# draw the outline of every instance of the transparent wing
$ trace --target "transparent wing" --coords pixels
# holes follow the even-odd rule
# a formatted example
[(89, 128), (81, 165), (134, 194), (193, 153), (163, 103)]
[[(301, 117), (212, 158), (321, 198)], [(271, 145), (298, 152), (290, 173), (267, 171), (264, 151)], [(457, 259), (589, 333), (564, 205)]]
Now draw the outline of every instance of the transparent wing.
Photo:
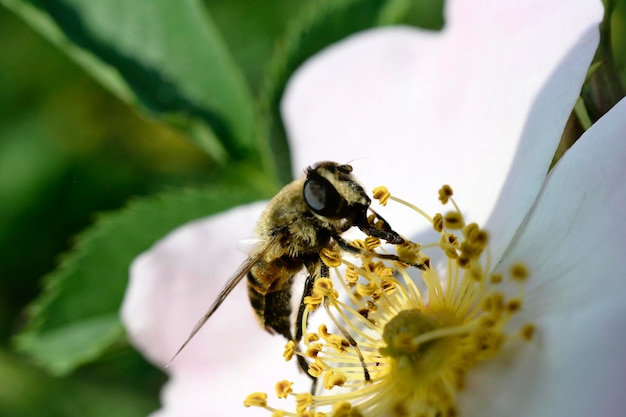
[(267, 243), (267, 240), (263, 240), (256, 237), (251, 237), (242, 240), (237, 243), (237, 249), (242, 253), (249, 257), (253, 256), (264, 248)]
[(278, 239), (275, 237), (266, 242), (253, 254), (245, 261), (241, 265), (225, 285), (217, 297), (203, 316), (199, 320), (192, 330), (187, 338), (165, 367), (169, 366), (209, 319), (233, 290), (247, 274), (253, 266), (265, 256), (278, 243)]

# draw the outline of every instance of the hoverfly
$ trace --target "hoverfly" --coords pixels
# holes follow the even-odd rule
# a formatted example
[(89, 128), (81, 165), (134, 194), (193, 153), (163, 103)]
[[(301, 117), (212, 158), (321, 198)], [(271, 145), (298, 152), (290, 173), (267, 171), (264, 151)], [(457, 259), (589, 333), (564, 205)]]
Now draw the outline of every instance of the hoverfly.
[[(387, 222), (370, 208), (371, 201), (362, 187), (353, 176), (351, 165), (325, 161), (307, 168), (305, 176), (286, 185), (269, 203), (257, 224), (256, 233), (262, 242), (260, 246), (240, 267), (227, 283), (213, 303), (195, 326), (172, 360), (177, 356), (207, 321), (241, 280), (247, 276), (250, 302), (262, 326), (271, 333), (278, 333), (297, 343), (302, 335), (302, 315), (304, 311), (304, 298), (311, 293), (316, 278), (329, 276), (329, 270), (320, 257), (320, 252), (335, 242), (344, 250), (359, 253), (363, 250), (349, 245), (340, 235), (355, 226), (367, 235), (382, 239), (391, 244), (401, 244), (406, 241), (390, 227)], [(292, 333), (291, 312), (291, 295), (294, 276), (304, 268), (308, 274), (295, 326), (295, 338)], [(306, 374), (308, 365), (302, 356), (298, 356), (300, 366)], [(366, 380), (370, 380), (367, 369), (363, 363)], [(368, 216), (368, 211), (372, 211), (376, 224)], [(398, 259), (393, 255), (377, 255), (391, 259)], [(352, 343), (353, 339), (343, 332)]]

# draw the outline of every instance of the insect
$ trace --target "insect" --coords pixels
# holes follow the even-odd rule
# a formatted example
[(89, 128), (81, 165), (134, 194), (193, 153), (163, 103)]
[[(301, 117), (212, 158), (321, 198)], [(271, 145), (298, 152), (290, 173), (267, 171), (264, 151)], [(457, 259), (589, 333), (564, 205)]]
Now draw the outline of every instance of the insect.
[[(309, 167), (303, 177), (285, 186), (269, 203), (257, 225), (256, 232), (263, 244), (245, 261), (225, 285), (216, 299), (195, 326), (172, 360), (179, 354), (243, 278), (247, 276), (249, 299), (261, 325), (271, 333), (279, 333), (289, 340), (299, 341), (302, 335), (302, 317), (304, 310), (304, 298), (311, 293), (316, 278), (329, 276), (329, 270), (320, 257), (320, 252), (335, 242), (344, 250), (358, 253), (362, 250), (349, 245), (340, 235), (355, 226), (367, 235), (383, 239), (391, 244), (401, 244), (406, 241), (392, 229), (387, 222), (370, 208), (371, 201), (362, 187), (353, 176), (351, 165), (325, 161)], [(291, 329), (291, 295), (294, 276), (304, 268), (308, 274), (295, 325), (295, 338)], [(300, 366), (305, 372), (308, 366), (302, 357), (298, 356)], [(370, 380), (367, 369), (363, 363), (366, 380)], [(394, 260), (395, 255), (380, 255)], [(354, 340), (344, 331), (349, 340)], [(374, 215), (368, 218), (368, 212)]]

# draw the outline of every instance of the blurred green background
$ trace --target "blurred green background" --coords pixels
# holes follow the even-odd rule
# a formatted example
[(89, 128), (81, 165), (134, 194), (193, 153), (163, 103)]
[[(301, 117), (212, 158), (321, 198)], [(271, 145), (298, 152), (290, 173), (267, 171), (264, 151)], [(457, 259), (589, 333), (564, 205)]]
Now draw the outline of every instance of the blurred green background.
[[(77, 234), (93, 223), (99, 213), (121, 208), (132, 198), (151, 195), (172, 188), (202, 186), (214, 171), (216, 162), (179, 133), (161, 122), (144, 118), (97, 83), (82, 69), (9, 10), (0, 6), (0, 226), (0, 416), (142, 416), (158, 408), (158, 392), (166, 376), (149, 365), (130, 348), (113, 350), (94, 363), (84, 365), (69, 376), (52, 376), (15, 351), (11, 338), (26, 324), (26, 307), (41, 292), (42, 278), (58, 265), (60, 255), (71, 250)], [(287, 28), (315, 0), (206, 0), (205, 4), (255, 96), (260, 95), (267, 77), (269, 63)], [(621, 1), (614, 16), (612, 38), (622, 52), (616, 55), (615, 65), (623, 74), (626, 52), (626, 1)], [(412, 21), (427, 27), (440, 27), (441, 1), (420, 1), (424, 6)]]
[[(4, 7), (0, 7), (0, 170), (0, 416), (142, 416), (158, 407), (158, 391), (165, 378), (160, 372), (144, 364), (143, 359), (130, 349), (82, 368), (69, 377), (51, 377), (12, 350), (11, 337), (24, 323), (24, 308), (39, 293), (42, 277), (56, 267), (60, 255), (72, 248), (74, 236), (94, 221), (96, 213), (120, 208), (132, 197), (152, 194), (170, 187), (200, 185), (212, 167), (213, 161), (181, 135), (162, 124), (142, 117), (103, 88), (66, 56)], [(237, 62), (242, 67), (251, 86), (258, 90), (277, 37), (283, 32), (287, 23), (305, 2), (249, 0), (244, 1), (214, 0), (206, 2)]]

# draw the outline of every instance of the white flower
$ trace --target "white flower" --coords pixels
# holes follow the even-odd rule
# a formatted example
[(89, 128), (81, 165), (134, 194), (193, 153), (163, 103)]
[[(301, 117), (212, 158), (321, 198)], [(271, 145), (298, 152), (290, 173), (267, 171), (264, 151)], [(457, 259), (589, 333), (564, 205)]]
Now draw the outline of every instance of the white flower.
[[(626, 187), (621, 183), (626, 176), (626, 104), (624, 100), (587, 131), (546, 178), (548, 168), (598, 42), (598, 24), (603, 14), (600, 1), (551, 0), (518, 2), (447, 1), (446, 28), (440, 34), (409, 28), (378, 29), (352, 36), (314, 57), (293, 76), (283, 101), (283, 114), (291, 142), (293, 163), (298, 170), (318, 160), (353, 161), (354, 173), (368, 189), (384, 183), (396, 194), (435, 213), (437, 189), (444, 183), (452, 184), (469, 220), (480, 222), (490, 231), (492, 255), (503, 266), (521, 259), (533, 270), (521, 313), (538, 328), (537, 338), (521, 349), (506, 352), (472, 370), (459, 400), (462, 416), (619, 416), (626, 407), (626, 397), (621, 393), (626, 382), (626, 317), (624, 261), (626, 242)], [(159, 367), (166, 364), (233, 271), (245, 257), (235, 249), (237, 241), (250, 235), (263, 206), (261, 202), (180, 227), (135, 261), (121, 316), (134, 345)], [(243, 283), (167, 370), (171, 377), (163, 391), (163, 408), (153, 416), (179, 416), (268, 415), (263, 409), (240, 409), (247, 393), (269, 388), (286, 376), (304, 385), (307, 377), (299, 375), (294, 364), (280, 361), (284, 339), (269, 335), (256, 324)], [(403, 235), (419, 234), (415, 220), (387, 207), (378, 211)]]

